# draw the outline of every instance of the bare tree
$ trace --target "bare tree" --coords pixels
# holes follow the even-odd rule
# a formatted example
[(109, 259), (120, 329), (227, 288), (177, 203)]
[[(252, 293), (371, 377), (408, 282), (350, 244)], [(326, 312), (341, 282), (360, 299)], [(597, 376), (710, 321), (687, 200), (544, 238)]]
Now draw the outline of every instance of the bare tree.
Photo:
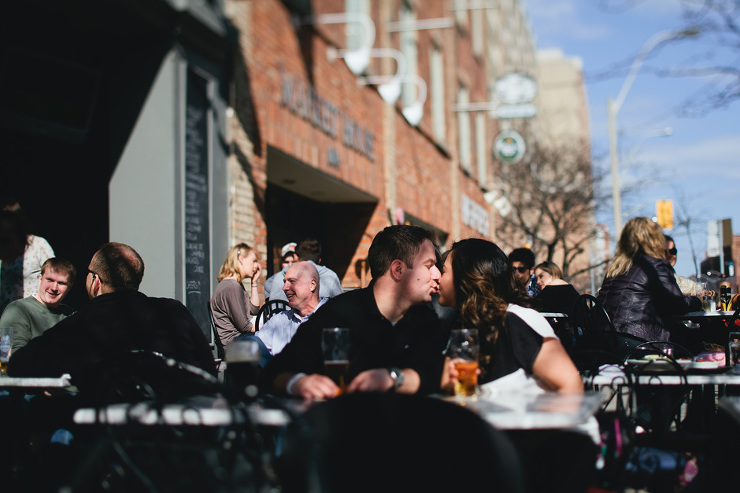
[[(682, 9), (683, 25), (676, 27), (676, 31), (687, 30), (697, 31), (698, 35), (689, 39), (675, 40), (671, 43), (681, 42), (686, 47), (684, 60), (679, 63), (673, 63), (669, 66), (660, 66), (658, 58), (654, 58), (641, 69), (642, 72), (649, 72), (662, 77), (689, 77), (706, 79), (706, 84), (694, 94), (689, 94), (676, 110), (679, 115), (697, 117), (702, 116), (716, 109), (727, 107), (740, 99), (740, 65), (736, 62), (740, 51), (740, 0), (676, 0)], [(613, 12), (622, 12), (640, 3), (650, 2), (654, 0), (600, 0), (600, 6), (604, 9)], [(635, 56), (630, 56), (625, 61), (616, 64), (606, 71), (588, 76), (593, 80), (604, 79), (622, 75), (628, 69)]]
[(573, 272), (574, 262), (579, 258), (577, 270), (584, 273), (588, 268), (590, 259), (584, 255), (596, 233), (594, 216), (597, 205), (604, 202), (597, 198), (598, 184), (602, 178), (600, 171), (592, 168), (590, 152), (587, 148), (569, 147), (540, 147), (536, 145), (529, 149), (523, 160), (517, 164), (502, 164), (500, 193), (505, 201), (503, 208), (500, 199), (498, 204), (501, 215), (497, 229), (497, 238), (508, 249), (520, 246), (526, 241), (530, 243), (539, 260), (549, 260), (557, 263), (562, 267), (565, 278), (569, 278)]

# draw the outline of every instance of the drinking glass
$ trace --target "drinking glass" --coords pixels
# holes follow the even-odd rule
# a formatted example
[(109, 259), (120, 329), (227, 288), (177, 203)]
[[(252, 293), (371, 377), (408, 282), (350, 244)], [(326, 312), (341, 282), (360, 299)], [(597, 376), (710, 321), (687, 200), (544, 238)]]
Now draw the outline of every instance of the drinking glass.
[(729, 332), (728, 353), (729, 365), (736, 367), (736, 371), (738, 368), (738, 364), (740, 361), (740, 332)]
[(257, 386), (261, 369), (260, 364), (260, 347), (258, 342), (254, 340), (234, 340), (227, 346), (224, 358), (227, 365), (224, 377), (224, 383), (234, 391), (235, 395), (253, 397), (257, 395), (258, 390)]
[(349, 381), (349, 362), (350, 340), (350, 328), (324, 328), (322, 332), (322, 348), (325, 374), (331, 378), (336, 383), (339, 388), (337, 395), (343, 393)]
[(9, 327), (2, 327), (0, 330), (0, 376), (7, 376), (7, 369), (12, 347), (13, 333), (13, 328)]
[(715, 296), (709, 294), (705, 294), (700, 298), (702, 299), (703, 309), (706, 312), (713, 312), (717, 310)]
[(477, 375), (479, 355), (478, 329), (458, 329), (451, 332), (450, 338), (448, 346), (447, 355), (455, 365), (455, 369), (458, 374), (455, 384), (455, 395), (459, 397), (464, 397), (476, 395), (477, 390)]

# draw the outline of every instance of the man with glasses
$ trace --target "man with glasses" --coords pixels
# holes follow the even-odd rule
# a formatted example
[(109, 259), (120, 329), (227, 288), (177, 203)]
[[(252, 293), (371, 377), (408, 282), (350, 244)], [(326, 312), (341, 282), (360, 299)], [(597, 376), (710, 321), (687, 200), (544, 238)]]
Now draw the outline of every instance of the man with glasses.
[(535, 278), (534, 274), (535, 256), (531, 249), (522, 247), (515, 249), (509, 254), (508, 258), (515, 272), (515, 274), (526, 289), (528, 295), (532, 297), (537, 296), (540, 290)]
[(144, 262), (138, 253), (130, 246), (120, 243), (107, 243), (96, 252), (89, 264), (85, 283), (90, 303), (31, 341), (12, 355), (7, 373), (14, 376), (57, 377), (68, 372), (82, 393), (87, 389), (99, 390), (103, 377), (114, 362), (136, 350), (160, 353), (177, 361), (198, 367), (215, 376), (216, 367), (210, 347), (200, 326), (183, 304), (173, 299), (148, 297), (138, 290), (144, 274)]
[[(701, 285), (687, 278), (677, 275), (674, 270), (674, 275), (681, 291), (684, 295), (693, 296), (700, 296), (704, 290)], [(672, 237), (668, 235), (665, 235), (666, 241), (666, 260), (668, 260), (672, 268), (675, 268), (677, 261), (677, 249), (674, 241)]]

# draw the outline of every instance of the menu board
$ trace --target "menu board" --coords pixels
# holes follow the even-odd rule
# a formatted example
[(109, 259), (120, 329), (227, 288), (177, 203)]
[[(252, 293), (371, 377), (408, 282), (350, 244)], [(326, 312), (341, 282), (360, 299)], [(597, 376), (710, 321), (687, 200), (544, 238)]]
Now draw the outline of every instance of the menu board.
[(208, 164), (209, 160), (208, 117), (208, 81), (188, 68), (187, 77), (187, 85), (185, 121), (185, 211), (184, 217), (185, 229), (185, 267), (186, 305), (199, 324), (207, 339), (211, 340), (210, 322), (207, 307), (210, 297), (210, 226), (209, 181)]

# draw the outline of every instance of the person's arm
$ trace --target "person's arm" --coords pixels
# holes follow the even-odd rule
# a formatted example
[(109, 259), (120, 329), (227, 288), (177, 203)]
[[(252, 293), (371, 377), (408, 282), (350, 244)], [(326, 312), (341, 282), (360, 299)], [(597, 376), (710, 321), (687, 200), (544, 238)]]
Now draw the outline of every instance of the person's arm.
[[(391, 378), (389, 369), (373, 369), (361, 372), (355, 377), (347, 388), (347, 393), (358, 392), (385, 392), (391, 390), (394, 385), (394, 380)], [(410, 368), (400, 369), (403, 374), (403, 381), (399, 388), (394, 391), (398, 393), (414, 394), (419, 390), (421, 381), (418, 373), (414, 370)]]
[(250, 294), (250, 315), (256, 315), (258, 312), (260, 307), (259, 288), (259, 284), (258, 282), (261, 276), (261, 267), (259, 263), (255, 263), (256, 270), (251, 279)]
[(552, 338), (544, 338), (541, 348), (533, 364), (532, 369), (533, 374), (548, 391), (567, 392), (583, 392), (583, 384), (582, 379), (576, 367), (558, 339)]
[(32, 338), (31, 321), (27, 315), (12, 302), (7, 306), (0, 317), (0, 327), (9, 327), (13, 328), (13, 332), (11, 354), (15, 351), (26, 345)]
[(284, 394), (291, 395), (305, 399), (323, 399), (335, 397), (339, 394), (340, 390), (338, 386), (327, 376), (319, 374), (308, 374), (285, 372), (278, 375), (274, 382), (274, 391), (279, 394)]

